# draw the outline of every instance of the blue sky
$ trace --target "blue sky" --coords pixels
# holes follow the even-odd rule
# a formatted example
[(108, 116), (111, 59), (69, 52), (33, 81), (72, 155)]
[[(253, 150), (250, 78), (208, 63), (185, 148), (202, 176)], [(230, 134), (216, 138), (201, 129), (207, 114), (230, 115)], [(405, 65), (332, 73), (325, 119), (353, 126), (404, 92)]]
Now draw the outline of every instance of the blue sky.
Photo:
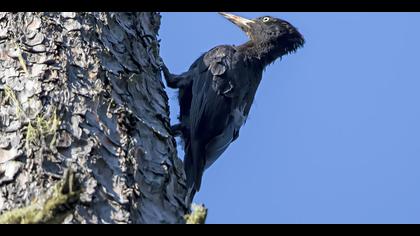
[[(295, 54), (287, 56), (266, 69), (247, 122), (241, 130), (239, 138), (204, 175), (201, 191), (196, 195), (195, 202), (204, 203), (209, 209), (207, 223), (420, 223), (420, 45), (420, 13), (248, 13), (234, 13), (249, 18), (269, 15), (287, 20), (297, 27), (305, 37), (307, 44)], [(186, 70), (196, 58), (214, 46), (222, 44), (241, 44), (247, 40), (246, 36), (232, 24), (216, 13), (162, 13), (162, 23), (160, 31), (161, 54), (172, 73), (180, 73)], [(175, 123), (178, 110), (175, 90), (169, 89), (172, 122)]]

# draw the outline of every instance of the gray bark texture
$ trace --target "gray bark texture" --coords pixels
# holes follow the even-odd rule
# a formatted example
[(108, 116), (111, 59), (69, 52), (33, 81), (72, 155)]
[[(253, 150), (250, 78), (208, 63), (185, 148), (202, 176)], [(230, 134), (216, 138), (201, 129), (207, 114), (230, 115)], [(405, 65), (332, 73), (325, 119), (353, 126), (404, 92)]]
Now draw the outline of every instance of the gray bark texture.
[(157, 38), (161, 16), (157, 13), (0, 13), (0, 215), (12, 210), (26, 207), (37, 201), (62, 180), (70, 168), (79, 192), (76, 199), (60, 206), (51, 212), (68, 212), (64, 217), (49, 222), (68, 223), (185, 223), (184, 216), (187, 212), (184, 200), (186, 194), (185, 179), (182, 162), (177, 156), (175, 140), (170, 133), (168, 98), (164, 90), (160, 71), (159, 42)]

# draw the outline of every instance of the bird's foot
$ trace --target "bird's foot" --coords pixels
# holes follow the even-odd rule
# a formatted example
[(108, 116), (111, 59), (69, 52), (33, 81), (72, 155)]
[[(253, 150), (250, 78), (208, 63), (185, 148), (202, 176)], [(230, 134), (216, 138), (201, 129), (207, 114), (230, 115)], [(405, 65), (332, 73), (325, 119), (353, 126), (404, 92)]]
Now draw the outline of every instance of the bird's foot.
[(178, 124), (171, 126), (171, 134), (176, 137), (179, 136), (183, 135), (182, 134), (182, 133), (184, 126), (181, 124)]
[[(172, 84), (175, 76), (171, 74), (168, 68), (161, 57), (159, 57), (158, 62), (160, 69), (163, 73), (164, 78), (168, 85)], [(170, 87), (172, 87), (171, 85)]]
[(164, 78), (168, 87), (173, 88), (180, 88), (185, 86), (189, 84), (190, 83), (190, 79), (188, 76), (188, 72), (184, 72), (183, 74), (178, 75), (170, 73), (169, 69), (168, 68), (161, 58), (159, 56), (158, 62), (159, 60), (158, 64), (160, 65), (160, 70), (163, 72)]
[(163, 65), (164, 67), (164, 62), (162, 58), (162, 57), (159, 56), (156, 60), (156, 62), (159, 67), (159, 69), (162, 69)]
[(162, 58), (163, 57), (158, 57), (157, 62), (158, 65), (160, 70), (163, 72), (165, 79), (166, 79), (170, 77), (171, 77), (171, 75), (168, 68), (167, 67), (164, 62)]

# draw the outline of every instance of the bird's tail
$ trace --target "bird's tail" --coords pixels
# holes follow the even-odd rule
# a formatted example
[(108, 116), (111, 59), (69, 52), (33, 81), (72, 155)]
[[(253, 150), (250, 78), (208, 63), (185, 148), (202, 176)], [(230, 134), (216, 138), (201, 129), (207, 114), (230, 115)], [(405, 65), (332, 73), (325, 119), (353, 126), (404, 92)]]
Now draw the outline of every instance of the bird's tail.
[(187, 193), (185, 201), (186, 201), (186, 205), (189, 207), (191, 204), (195, 195), (196, 191), (194, 181), (194, 166), (191, 148), (191, 144), (190, 142), (186, 142), (184, 161), (184, 168), (186, 176)]
[(184, 168), (186, 175), (186, 182), (188, 190), (186, 198), (186, 202), (189, 207), (196, 193), (200, 190), (201, 182), (202, 177), (204, 169), (204, 152), (201, 151), (202, 147), (196, 143), (187, 142), (185, 150), (186, 150), (184, 160)]
[(192, 202), (197, 191), (194, 187), (190, 188), (189, 188), (187, 193), (185, 201), (188, 208), (191, 206)]

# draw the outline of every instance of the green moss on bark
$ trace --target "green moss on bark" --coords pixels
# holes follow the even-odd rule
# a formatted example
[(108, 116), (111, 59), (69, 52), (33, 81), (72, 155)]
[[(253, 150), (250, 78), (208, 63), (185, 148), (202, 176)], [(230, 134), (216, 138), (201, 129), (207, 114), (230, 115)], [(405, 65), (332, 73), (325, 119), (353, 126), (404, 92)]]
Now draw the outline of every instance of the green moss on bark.
[(44, 195), (40, 197), (28, 206), (23, 208), (15, 209), (0, 215), (0, 224), (31, 224), (54, 223), (60, 223), (72, 212), (74, 204), (79, 198), (80, 191), (76, 189), (75, 178), (73, 171), (67, 171), (63, 180), (56, 183), (52, 189)]
[(185, 215), (185, 218), (186, 224), (204, 224), (207, 216), (207, 213), (208, 209), (203, 206), (205, 205), (200, 205), (192, 204), (191, 209), (192, 207), (192, 212), (189, 214)]

